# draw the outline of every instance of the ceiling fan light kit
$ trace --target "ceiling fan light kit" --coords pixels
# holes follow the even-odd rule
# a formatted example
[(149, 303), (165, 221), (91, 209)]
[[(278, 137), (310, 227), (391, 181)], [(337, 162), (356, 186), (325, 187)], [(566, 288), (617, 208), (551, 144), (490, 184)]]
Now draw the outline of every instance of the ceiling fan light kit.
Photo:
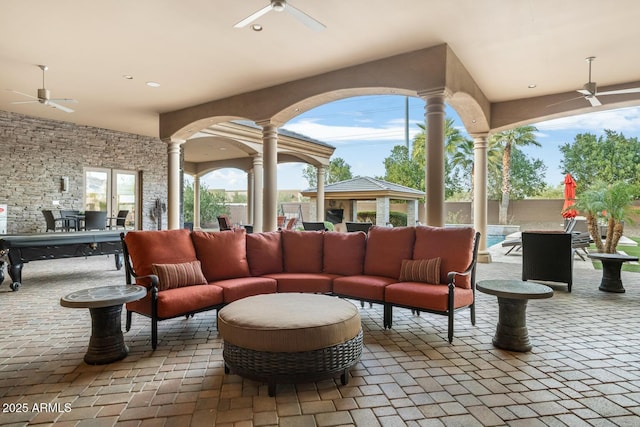
[[(325, 25), (321, 23), (309, 15), (293, 6), (285, 0), (271, 0), (270, 4), (260, 9), (234, 25), (234, 28), (244, 28), (272, 10), (278, 12), (285, 11), (305, 25), (315, 31), (321, 31), (325, 29)], [(259, 29), (263, 29), (261, 25)]]

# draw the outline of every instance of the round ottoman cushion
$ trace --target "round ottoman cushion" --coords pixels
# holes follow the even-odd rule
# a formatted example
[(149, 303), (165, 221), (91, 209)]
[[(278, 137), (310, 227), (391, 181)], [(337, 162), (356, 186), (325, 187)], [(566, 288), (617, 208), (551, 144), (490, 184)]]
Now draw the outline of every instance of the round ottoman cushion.
[(359, 335), (361, 328), (360, 316), (357, 307), (351, 303), (338, 298), (324, 295), (296, 293), (278, 293), (252, 296), (235, 301), (221, 309), (218, 316), (218, 329), (225, 342), (247, 349), (266, 352), (305, 352), (335, 346), (346, 342)]

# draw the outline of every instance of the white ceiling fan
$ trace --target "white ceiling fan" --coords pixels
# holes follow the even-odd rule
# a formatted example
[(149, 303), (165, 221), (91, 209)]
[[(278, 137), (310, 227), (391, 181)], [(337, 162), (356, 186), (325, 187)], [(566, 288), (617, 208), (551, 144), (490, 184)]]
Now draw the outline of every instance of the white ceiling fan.
[(9, 91), (34, 99), (31, 101), (14, 101), (12, 104), (40, 103), (68, 113), (74, 112), (74, 110), (65, 106), (58, 104), (61, 102), (68, 102), (77, 103), (76, 99), (62, 98), (51, 99), (50, 95), (50, 91), (45, 88), (45, 73), (48, 68), (46, 65), (37, 65), (42, 70), (43, 78), (42, 88), (37, 90), (37, 97), (21, 92), (14, 90), (9, 90)]
[(589, 81), (584, 85), (582, 89), (577, 90), (577, 92), (581, 93), (587, 101), (589, 101), (592, 106), (599, 106), (603, 104), (598, 100), (597, 96), (615, 95), (619, 94), (640, 93), (640, 88), (632, 88), (617, 90), (607, 91), (601, 92), (597, 91), (597, 87), (596, 82), (591, 82), (591, 71), (592, 63), (596, 58), (592, 56), (585, 59), (589, 64)]
[(252, 14), (234, 25), (235, 28), (242, 28), (248, 25), (267, 13), (273, 10), (279, 12), (285, 11), (297, 19), (310, 28), (318, 32), (323, 30), (327, 27), (320, 22), (293, 6), (285, 0), (270, 0), (270, 4)]

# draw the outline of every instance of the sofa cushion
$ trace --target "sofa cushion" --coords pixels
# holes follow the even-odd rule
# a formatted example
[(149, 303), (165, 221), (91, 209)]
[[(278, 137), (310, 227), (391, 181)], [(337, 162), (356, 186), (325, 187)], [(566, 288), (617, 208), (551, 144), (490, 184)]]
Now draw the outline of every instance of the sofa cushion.
[(307, 273), (276, 273), (263, 276), (277, 280), (277, 292), (292, 292), (315, 293), (330, 293), (332, 290), (332, 282), (334, 278), (340, 277), (341, 276), (331, 274)]
[(403, 282), (407, 281), (412, 282), (421, 282), (433, 284), (440, 284), (440, 270), (441, 258), (437, 257), (438, 258), (413, 260), (403, 260), (401, 266), (399, 281)]
[[(416, 240), (413, 255), (413, 259), (423, 259), (441, 257), (440, 274), (440, 279), (441, 283), (447, 283), (447, 278), (448, 272), (454, 271), (463, 272), (468, 268), (473, 259), (473, 250), (475, 231), (470, 227), (461, 227), (449, 228), (439, 227), (419, 226), (415, 228)], [(458, 287), (470, 288), (470, 280), (469, 276), (457, 276), (455, 283)]]
[(198, 259), (202, 262), (202, 271), (209, 282), (230, 278), (245, 277), (250, 275), (246, 252), (245, 229), (234, 229), (220, 232), (210, 232), (194, 231), (191, 235)]
[(399, 277), (402, 260), (413, 258), (414, 235), (414, 227), (402, 227), (392, 228), (377, 226), (372, 226), (369, 231), (366, 246), (366, 250), (364, 268), (364, 275), (391, 277), (395, 279)]
[(263, 233), (254, 233), (246, 235), (246, 246), (247, 258), (251, 274), (254, 276), (260, 276), (272, 273), (279, 273), (283, 271), (283, 264), (281, 240), (281, 232), (265, 232)]
[(333, 292), (338, 295), (371, 301), (383, 302), (385, 297), (385, 287), (393, 283), (397, 282), (397, 278), (392, 278), (380, 276), (357, 275), (357, 276), (340, 277), (333, 280)]
[[(193, 286), (185, 287), (174, 289), (169, 289), (158, 293), (158, 297), (157, 304), (158, 310), (157, 314), (159, 318), (164, 319), (175, 317), (186, 313), (202, 311), (204, 309), (211, 308), (223, 304), (223, 289), (219, 287), (210, 285), (197, 285)], [(145, 314), (151, 317), (151, 293), (149, 293), (142, 300), (126, 303), (127, 310)]]
[(158, 289), (163, 290), (177, 288), (186, 286), (207, 284), (207, 281), (202, 272), (200, 260), (190, 262), (173, 264), (152, 264), (152, 271), (158, 278)]
[[(410, 282), (403, 282), (389, 285), (385, 289), (385, 301), (392, 304), (438, 311), (443, 312), (448, 310), (448, 296), (449, 290), (448, 286)], [(454, 287), (454, 309), (468, 306), (474, 302), (473, 290), (458, 287)]]
[(342, 275), (348, 276), (362, 274), (366, 243), (366, 234), (362, 232), (341, 233), (337, 232), (324, 232), (323, 255), (323, 270), (325, 273)]
[(217, 281), (210, 283), (210, 285), (223, 288), (224, 302), (228, 303), (250, 296), (261, 294), (277, 293), (277, 285), (276, 280), (266, 277), (246, 277), (242, 278), (236, 278)]
[[(131, 231), (127, 232), (124, 239), (131, 259), (133, 269), (139, 277), (152, 274), (152, 264), (172, 264), (196, 261), (196, 253), (190, 235), (190, 231), (185, 229), (178, 229), (174, 230), (148, 231)], [(142, 280), (137, 283), (147, 285), (151, 282)]]
[(282, 247), (284, 266), (284, 271), (291, 273), (322, 273), (323, 263), (323, 253), (324, 231), (304, 231), (282, 230)]

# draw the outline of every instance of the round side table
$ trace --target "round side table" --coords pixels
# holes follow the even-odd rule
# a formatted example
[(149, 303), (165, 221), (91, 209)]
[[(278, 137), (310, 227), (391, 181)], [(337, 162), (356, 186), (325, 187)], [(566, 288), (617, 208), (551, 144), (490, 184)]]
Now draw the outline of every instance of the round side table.
[(60, 302), (61, 306), (73, 308), (89, 308), (92, 321), (92, 331), (87, 352), (84, 357), (85, 362), (92, 365), (105, 364), (120, 360), (127, 356), (129, 348), (125, 345), (121, 327), (121, 321), (122, 305), (127, 302), (133, 301), (143, 298), (147, 292), (146, 288), (136, 285), (117, 285), (92, 288), (82, 290), (71, 293), (61, 298)]
[(621, 278), (621, 267), (624, 262), (639, 261), (638, 257), (619, 254), (597, 253), (589, 253), (588, 257), (602, 262), (603, 274), (599, 290), (607, 292), (621, 293), (625, 293)]
[(526, 325), (526, 308), (528, 299), (536, 299), (549, 298), (553, 296), (552, 288), (541, 284), (517, 280), (485, 280), (477, 283), (476, 288), (481, 292), (497, 296), (499, 307), (499, 320), (493, 340), (493, 345), (506, 350), (522, 352), (530, 351), (532, 347), (530, 342)]

